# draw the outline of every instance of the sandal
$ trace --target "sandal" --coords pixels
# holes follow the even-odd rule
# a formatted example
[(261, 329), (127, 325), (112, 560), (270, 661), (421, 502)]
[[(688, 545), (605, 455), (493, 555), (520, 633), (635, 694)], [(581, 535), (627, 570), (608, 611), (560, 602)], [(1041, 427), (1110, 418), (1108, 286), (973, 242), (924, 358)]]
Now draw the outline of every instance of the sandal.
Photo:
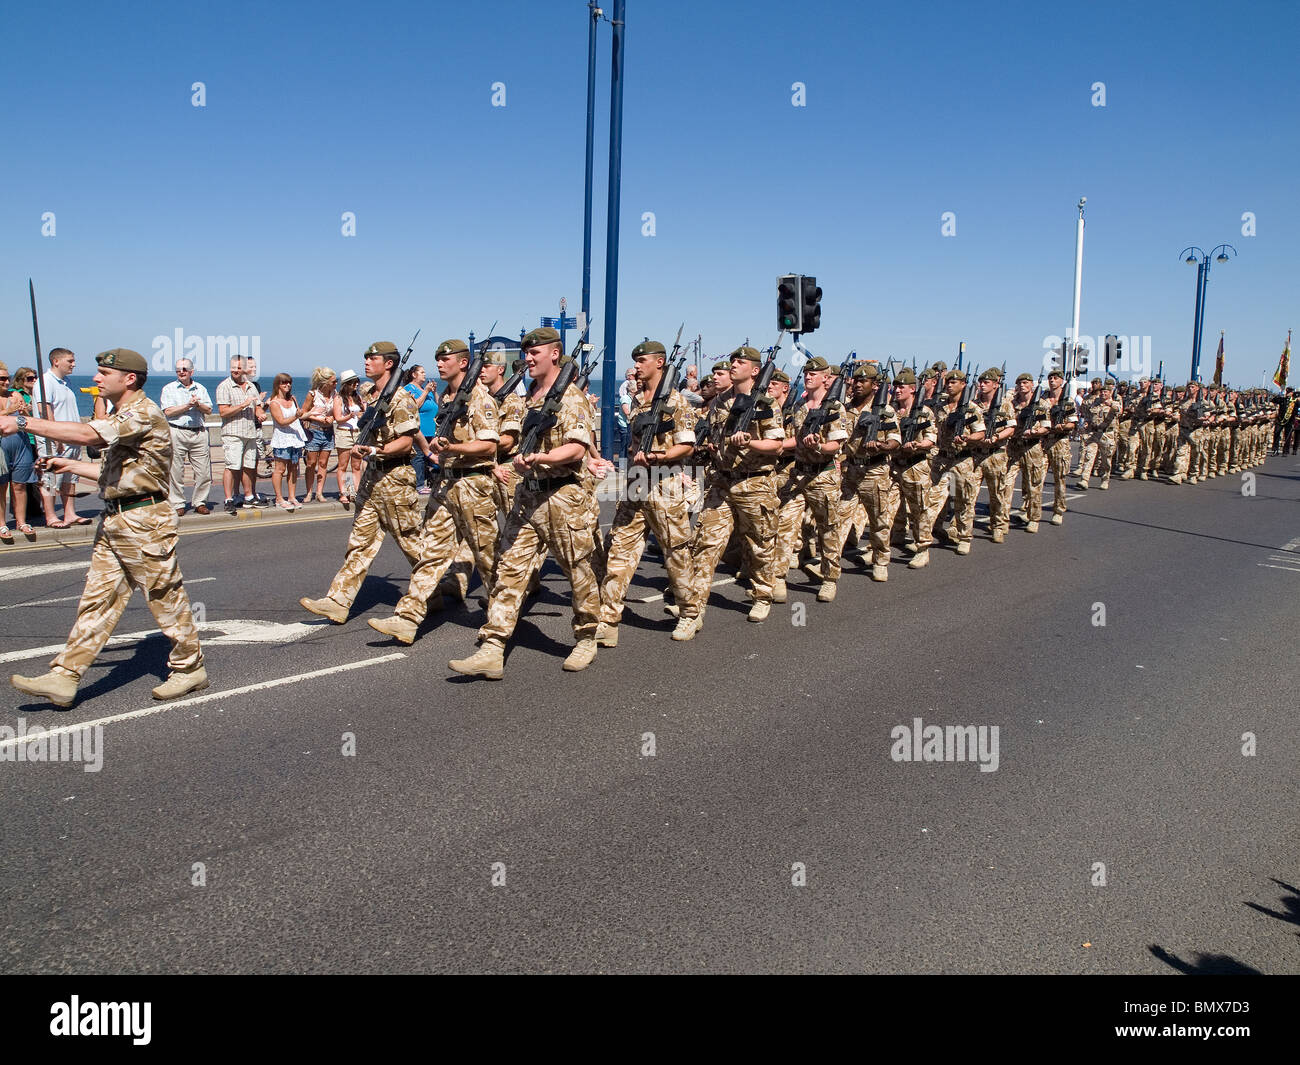
[(0, 524), (0, 539), (9, 540), (13, 538), (13, 535), (10, 529), (7, 525)]
[(78, 516), (69, 523), (68, 526), (83, 526), (92, 524), (92, 518), (82, 516)]
[(51, 522), (47, 522), (47, 528), (54, 529), (66, 529), (70, 527), (68, 522), (60, 520), (56, 520)]
[(35, 535), (33, 527), (28, 523), (21, 523), (18, 527), (19, 531), (26, 537), (34, 537)]

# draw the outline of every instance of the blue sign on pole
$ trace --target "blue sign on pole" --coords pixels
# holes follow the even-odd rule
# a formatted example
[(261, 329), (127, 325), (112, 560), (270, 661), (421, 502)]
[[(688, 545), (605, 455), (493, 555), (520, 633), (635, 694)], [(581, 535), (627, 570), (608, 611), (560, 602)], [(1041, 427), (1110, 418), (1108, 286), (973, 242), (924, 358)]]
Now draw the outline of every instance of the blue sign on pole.
[(552, 318), (543, 316), (540, 320), (541, 326), (559, 329), (569, 329), (576, 328), (577, 321), (575, 317)]

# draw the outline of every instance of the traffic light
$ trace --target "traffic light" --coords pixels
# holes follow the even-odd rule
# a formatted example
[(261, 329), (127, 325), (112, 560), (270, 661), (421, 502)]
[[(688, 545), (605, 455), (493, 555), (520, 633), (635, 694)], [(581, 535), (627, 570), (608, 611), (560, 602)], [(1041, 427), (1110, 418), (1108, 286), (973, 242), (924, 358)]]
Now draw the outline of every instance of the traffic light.
[(802, 333), (802, 306), (800, 301), (801, 291), (800, 285), (801, 275), (793, 274), (778, 277), (778, 329), (793, 333)]
[(820, 324), (821, 310), (820, 302), (823, 294), (814, 277), (803, 276), (801, 280), (801, 320), (802, 328), (798, 331), (804, 334), (810, 333), (818, 328)]

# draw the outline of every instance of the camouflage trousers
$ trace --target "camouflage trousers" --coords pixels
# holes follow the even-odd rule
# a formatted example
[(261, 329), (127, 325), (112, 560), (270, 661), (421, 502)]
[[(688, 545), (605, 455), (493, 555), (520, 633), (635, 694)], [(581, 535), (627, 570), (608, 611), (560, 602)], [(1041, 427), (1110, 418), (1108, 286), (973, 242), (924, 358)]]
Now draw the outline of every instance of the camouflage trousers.
[(496, 503), (492, 477), (485, 475), (473, 475), (451, 480), (444, 474), (437, 479), (429, 498), (419, 536), (421, 553), (420, 562), (413, 573), (408, 590), (396, 606), (395, 613), (418, 624), (427, 615), (427, 604), (445, 574), (468, 552), (489, 594), (491, 590), (495, 565), (495, 544), (498, 536)]
[(599, 620), (600, 590), (592, 559), (598, 527), (591, 520), (593, 499), (584, 484), (570, 484), (547, 490), (532, 490), (520, 482), (497, 551), (496, 573), (489, 599), (486, 622), (478, 632), (482, 639), (494, 638), (504, 643), (514, 631), (523, 607), (531, 577), (549, 550), (572, 586), (573, 631), (577, 640), (593, 637)]
[(779, 502), (772, 474), (764, 473), (733, 481), (728, 475), (716, 473), (711, 477), (705, 496), (705, 501), (691, 544), (692, 571), (690, 597), (680, 604), (682, 617), (697, 617), (707, 601), (716, 568), (734, 528), (744, 540), (750, 568), (750, 577), (754, 602), (771, 602), (774, 580), (783, 575), (776, 571), (777, 553), (776, 537)]
[(1111, 432), (1088, 431), (1083, 439), (1080, 473), (1081, 483), (1086, 486), (1094, 472), (1103, 484), (1109, 481), (1111, 470), (1111, 460), (1115, 450), (1115, 437)]
[(1181, 437), (1181, 431), (1177, 421), (1164, 424), (1163, 430), (1161, 466), (1162, 472), (1171, 474), (1175, 472), (1178, 448)]
[(806, 512), (812, 522), (823, 581), (837, 581), (841, 573), (841, 552), (846, 526), (842, 528), (840, 518), (841, 479), (838, 469), (833, 466), (813, 477), (798, 474), (797, 468), (792, 469), (790, 481), (784, 493), (777, 493), (780, 504), (776, 553), (773, 569), (776, 578), (784, 575), (797, 551), (802, 534), (803, 517)]
[(928, 520), (932, 528), (939, 519), (947, 502), (949, 493), (947, 475), (951, 472), (954, 476), (953, 498), (954, 502), (954, 515), (953, 538), (959, 542), (970, 542), (973, 536), (973, 522), (976, 498), (978, 494), (980, 483), (974, 460), (969, 454), (960, 458), (953, 456), (937, 456), (932, 460), (930, 476), (934, 487), (929, 500)]
[(1053, 442), (1046, 454), (1047, 466), (1053, 477), (1054, 495), (1052, 507), (1054, 514), (1063, 514), (1067, 511), (1066, 496), (1066, 479), (1069, 469), (1071, 454), (1070, 437), (1062, 437)]
[(1008, 467), (1005, 479), (1006, 498), (1009, 506), (1013, 494), (1015, 475), (1018, 468), (1021, 478), (1022, 508), (1027, 522), (1041, 521), (1043, 492), (1047, 470), (1047, 458), (1040, 444), (1026, 450), (1018, 449), (1008, 455)]
[[(989, 499), (989, 529), (991, 533), (1006, 533), (1009, 529), (1012, 492), (1011, 483), (1008, 479), (1008, 456), (1004, 447), (988, 454), (978, 453), (975, 479), (976, 493), (981, 482), (987, 487)], [(973, 498), (969, 505), (973, 524), (975, 505)]]
[(1113, 463), (1113, 471), (1122, 477), (1133, 473), (1135, 468), (1138, 442), (1137, 431), (1132, 421), (1120, 423), (1117, 439), (1117, 445)]
[(690, 554), (691, 529), (685, 484), (679, 476), (654, 480), (643, 499), (624, 499), (619, 502), (606, 542), (604, 575), (600, 588), (600, 621), (615, 625), (621, 620), (627, 591), (644, 552), (648, 530), (654, 534), (662, 553), (672, 595), (679, 605), (690, 598), (693, 569)]
[(846, 464), (842, 481), (840, 510), (841, 544), (852, 523), (855, 512), (861, 507), (865, 508), (867, 525), (871, 543), (871, 560), (873, 565), (888, 565), (891, 557), (890, 543), (893, 524), (900, 505), (900, 492), (891, 474), (890, 461), (887, 456), (882, 456), (869, 466), (861, 466), (852, 461)]
[(1199, 476), (1198, 471), (1202, 455), (1201, 439), (1198, 434), (1198, 430), (1187, 430), (1180, 433), (1174, 461), (1173, 472), (1175, 476)]
[(112, 634), (135, 588), (139, 588), (161, 631), (172, 641), (167, 664), (171, 671), (191, 672), (204, 664), (199, 639), (177, 558), (178, 520), (173, 508), (165, 502), (104, 516), (97, 531), (84, 589), (66, 647), (51, 661), (51, 668), (80, 680)]
[(1157, 471), (1158, 463), (1158, 451), (1155, 445), (1155, 423), (1147, 421), (1138, 426), (1137, 436), (1138, 440), (1135, 461), (1135, 473), (1140, 474), (1146, 473), (1149, 477)]
[(898, 512), (918, 552), (926, 550), (933, 544), (933, 522), (929, 518), (929, 498), (932, 487), (929, 461), (923, 457), (907, 465), (891, 462), (891, 476), (898, 490), (899, 506)]
[(350, 609), (387, 534), (392, 537), (414, 569), (420, 561), (422, 553), (420, 530), (420, 499), (416, 492), (414, 468), (408, 465), (400, 465), (386, 472), (377, 479), (356, 514), (346, 546), (344, 563), (331, 583), (326, 596), (346, 609)]

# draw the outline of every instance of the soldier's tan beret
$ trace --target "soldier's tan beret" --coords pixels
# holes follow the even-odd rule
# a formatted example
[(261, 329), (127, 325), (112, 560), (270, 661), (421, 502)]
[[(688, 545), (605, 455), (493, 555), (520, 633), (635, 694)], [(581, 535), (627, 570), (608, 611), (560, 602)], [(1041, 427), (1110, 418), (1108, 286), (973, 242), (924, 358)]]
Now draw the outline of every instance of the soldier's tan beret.
[(1032, 375), (1026, 372), (1023, 372), (1016, 377), (1016, 385), (1023, 381), (1028, 381), (1032, 382), (1036, 379)]
[(659, 342), (646, 339), (635, 347), (632, 352), (632, 358), (634, 359), (640, 355), (645, 354), (655, 355), (656, 354), (666, 354), (666, 350), (663, 344)]
[(435, 357), (441, 356), (445, 354), (450, 354), (469, 353), (469, 348), (465, 340), (457, 339), (448, 339), (439, 344), (435, 353)]
[(879, 368), (874, 364), (867, 363), (856, 366), (851, 376), (855, 380), (878, 380), (881, 376)]
[(774, 371), (772, 379), (774, 383), (780, 383), (788, 385), (792, 382), (788, 374), (784, 371), (779, 369)]
[(725, 372), (730, 373), (730, 360), (721, 360), (714, 363), (711, 370), (711, 373)]
[(1000, 382), (1002, 378), (1001, 372), (996, 368), (990, 368), (983, 371), (979, 376), (978, 380), (982, 382), (985, 381), (996, 381)]
[(806, 361), (804, 365), (804, 372), (819, 372), (828, 370), (831, 367), (827, 360), (819, 356), (813, 356)]
[(916, 386), (916, 376), (911, 369), (904, 369), (895, 376), (894, 381), (894, 385), (909, 385)]
[(541, 327), (531, 331), (524, 336), (521, 342), (521, 350), (526, 350), (530, 348), (560, 342), (560, 334), (552, 327)]
[(366, 356), (381, 356), (395, 358), (399, 358), (399, 351), (392, 342), (384, 341), (372, 343), (363, 354)]
[(147, 373), (148, 365), (143, 356), (137, 352), (129, 349), (117, 348), (96, 355), (96, 361), (99, 366), (126, 372)]
[(758, 350), (750, 346), (741, 346), (729, 354), (729, 360), (743, 359), (758, 363), (762, 363), (762, 356)]

